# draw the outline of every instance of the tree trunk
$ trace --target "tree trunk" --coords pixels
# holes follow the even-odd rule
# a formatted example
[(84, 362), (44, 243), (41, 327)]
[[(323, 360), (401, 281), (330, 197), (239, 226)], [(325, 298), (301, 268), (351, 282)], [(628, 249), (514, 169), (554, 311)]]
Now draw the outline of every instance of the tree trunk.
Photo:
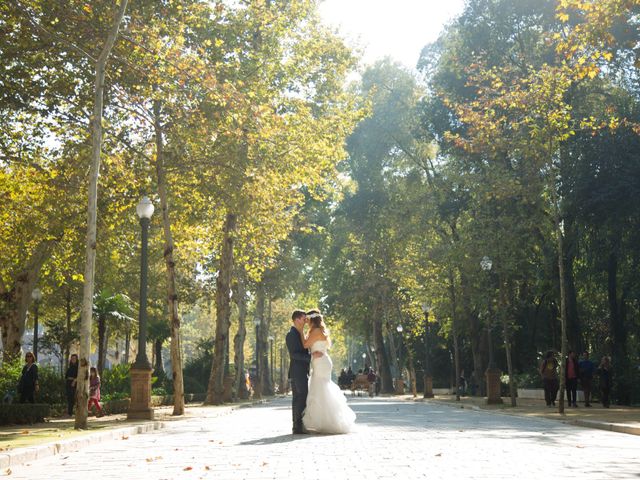
[(452, 333), (453, 337), (454, 359), (455, 390), (456, 400), (460, 401), (460, 387), (459, 383), (460, 377), (460, 369), (459, 350), (457, 318), (457, 299), (456, 295), (453, 271), (449, 269), (449, 281), (450, 279), (449, 291), (452, 308)]
[(244, 367), (244, 347), (246, 336), (246, 328), (247, 306), (245, 282), (243, 273), (239, 273), (236, 285), (234, 299), (238, 307), (238, 330), (234, 338), (235, 391), (238, 399), (246, 399), (250, 396), (245, 382), (246, 373)]
[(117, 37), (121, 21), (124, 16), (128, 0), (121, 0), (119, 8), (95, 67), (94, 102), (93, 114), (91, 119), (92, 155), (89, 173), (86, 246), (86, 253), (80, 335), (79, 369), (77, 379), (75, 429), (86, 429), (88, 412), (87, 408), (89, 389), (89, 375), (91, 344), (91, 329), (94, 287), (97, 229), (97, 209), (98, 181), (101, 158), (102, 136), (103, 99), (106, 64)]
[(42, 241), (37, 245), (23, 269), (16, 275), (14, 283), (6, 290), (0, 285), (0, 325), (3, 349), (3, 361), (9, 361), (21, 356), (22, 339), (26, 325), (27, 312), (32, 299), (31, 294), (37, 282), (43, 264), (51, 255), (54, 247), (60, 239), (51, 239)]
[(263, 315), (261, 325), (259, 337), (260, 349), (260, 374), (261, 378), (262, 394), (270, 396), (274, 394), (273, 383), (271, 378), (270, 361), (269, 357), (270, 351), (268, 338), (271, 324), (271, 315), (272, 311), (271, 306), (271, 299), (269, 298), (267, 302), (267, 315)]
[(509, 379), (509, 387), (512, 407), (516, 407), (516, 392), (515, 383), (512, 360), (509, 321), (510, 311), (507, 300), (508, 294), (512, 291), (502, 280), (500, 283), (500, 302), (502, 307), (500, 314), (502, 318), (505, 349)]
[(376, 350), (376, 356), (381, 382), (381, 393), (390, 394), (394, 392), (392, 376), (389, 365), (388, 359), (383, 340), (383, 328), (381, 310), (379, 306), (378, 306), (374, 315), (373, 322), (373, 338)]
[(170, 352), (172, 373), (174, 406), (172, 415), (183, 415), (185, 410), (183, 371), (182, 363), (180, 331), (181, 321), (180, 317), (176, 282), (175, 265), (173, 257), (174, 248), (169, 211), (168, 188), (164, 163), (164, 139), (161, 121), (161, 102), (156, 99), (153, 104), (156, 147), (156, 171), (162, 216), (164, 239), (164, 256), (166, 268), (167, 286), (167, 303), (171, 336)]
[(63, 371), (67, 370), (70, 354), (70, 349), (71, 345), (69, 339), (71, 338), (72, 306), (72, 296), (71, 287), (69, 283), (67, 283), (67, 286), (65, 298), (65, 308), (67, 343), (64, 349), (64, 356)]
[(255, 361), (256, 371), (254, 389), (254, 398), (262, 398), (262, 393), (263, 389), (262, 384), (262, 363), (261, 344), (260, 339), (261, 335), (261, 331), (264, 327), (265, 294), (263, 285), (261, 282), (256, 285), (255, 299), (255, 319), (258, 323), (255, 329)]
[(486, 383), (483, 379), (488, 362), (488, 352), (487, 331), (476, 311), (470, 314), (470, 340), (473, 364), (473, 376), (472, 381), (476, 382), (472, 388), (476, 392), (474, 394), (482, 397), (486, 396)]
[(620, 404), (630, 404), (631, 398), (630, 391), (630, 387), (633, 381), (629, 372), (629, 364), (626, 341), (627, 337), (627, 330), (625, 324), (626, 309), (624, 295), (619, 295), (618, 278), (618, 264), (617, 249), (615, 245), (610, 247), (612, 251), (609, 255), (607, 267), (607, 289), (609, 312), (609, 329), (611, 341), (610, 349), (611, 348), (613, 364), (620, 380), (614, 384), (614, 392), (617, 399)]
[(163, 361), (162, 351), (163, 339), (156, 339), (153, 344), (154, 346), (154, 360), (155, 358), (154, 367), (154, 373), (158, 374), (159, 373), (165, 373)]
[(407, 348), (408, 371), (409, 373), (412, 396), (415, 398), (417, 397), (417, 392), (415, 363), (414, 361), (413, 354), (410, 348)]
[(99, 316), (97, 320), (98, 322), (98, 358), (97, 367), (99, 375), (102, 376), (105, 362), (106, 350), (106, 339), (107, 329), (106, 320), (103, 316)]
[(556, 218), (557, 232), (558, 263), (559, 269), (560, 295), (561, 340), (560, 378), (560, 384), (558, 410), (559, 413), (564, 413), (564, 396), (566, 385), (565, 367), (567, 354), (567, 344), (566, 327), (567, 323), (566, 318), (566, 292), (565, 283), (564, 260), (564, 235), (561, 226), (561, 220), (558, 213)]
[(129, 363), (129, 353), (130, 347), (131, 333), (130, 326), (127, 326), (126, 332), (125, 335), (125, 346), (124, 363), (127, 364)]
[(568, 340), (569, 347), (575, 352), (579, 353), (583, 351), (583, 345), (582, 334), (577, 302), (577, 295), (573, 267), (575, 256), (575, 246), (577, 242), (577, 235), (573, 219), (569, 216), (565, 221), (564, 257), (564, 273), (566, 304), (566, 308)]
[(224, 401), (224, 372), (226, 345), (228, 341), (230, 318), (230, 290), (233, 267), (233, 261), (234, 235), (237, 223), (237, 215), (228, 212), (225, 219), (221, 249), (219, 270), (216, 282), (216, 328), (214, 348), (214, 356), (205, 404), (221, 405)]

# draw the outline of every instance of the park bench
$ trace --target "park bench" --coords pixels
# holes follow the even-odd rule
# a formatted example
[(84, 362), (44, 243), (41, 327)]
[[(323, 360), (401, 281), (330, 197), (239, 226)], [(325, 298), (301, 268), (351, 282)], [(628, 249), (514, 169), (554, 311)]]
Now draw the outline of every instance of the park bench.
[(372, 386), (367, 377), (367, 375), (363, 374), (357, 374), (351, 385), (352, 396), (355, 396), (358, 391), (358, 396), (362, 396), (362, 391), (370, 396), (374, 396), (372, 394)]

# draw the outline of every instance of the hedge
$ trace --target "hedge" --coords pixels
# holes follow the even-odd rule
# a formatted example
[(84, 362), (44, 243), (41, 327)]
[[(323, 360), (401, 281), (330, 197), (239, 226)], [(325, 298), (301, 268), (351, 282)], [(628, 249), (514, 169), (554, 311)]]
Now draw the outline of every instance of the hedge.
[(43, 422), (45, 418), (50, 416), (50, 404), (0, 404), (0, 425), (19, 424), (31, 424), (39, 422)]

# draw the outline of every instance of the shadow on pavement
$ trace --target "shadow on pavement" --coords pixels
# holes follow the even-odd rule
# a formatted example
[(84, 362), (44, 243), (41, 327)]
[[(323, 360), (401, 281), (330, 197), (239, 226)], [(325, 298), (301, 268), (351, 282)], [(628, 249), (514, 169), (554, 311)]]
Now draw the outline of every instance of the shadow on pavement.
[(268, 445), (286, 443), (301, 440), (311, 439), (314, 436), (310, 434), (286, 434), (273, 437), (266, 437), (258, 439), (241, 442), (240, 441), (239, 445)]

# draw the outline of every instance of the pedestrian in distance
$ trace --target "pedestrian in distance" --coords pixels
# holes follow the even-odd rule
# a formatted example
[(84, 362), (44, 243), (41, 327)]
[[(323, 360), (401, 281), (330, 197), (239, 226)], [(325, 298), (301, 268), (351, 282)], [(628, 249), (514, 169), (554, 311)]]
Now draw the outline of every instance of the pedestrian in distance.
[(559, 387), (558, 376), (558, 362), (555, 358), (552, 350), (547, 351), (543, 360), (540, 365), (539, 371), (542, 377), (545, 396), (545, 402), (548, 407), (555, 406), (555, 401)]
[(20, 396), (20, 403), (35, 403), (35, 394), (39, 391), (38, 374), (38, 367), (35, 362), (35, 355), (31, 352), (27, 352), (25, 355), (25, 360), (26, 364), (23, 366), (17, 389)]
[(577, 391), (578, 379), (580, 375), (579, 368), (579, 363), (576, 354), (570, 349), (565, 365), (565, 375), (568, 405), (575, 408), (577, 407)]
[(595, 365), (589, 358), (589, 352), (585, 351), (582, 356), (582, 358), (579, 363), (579, 370), (580, 382), (584, 395), (585, 407), (591, 407), (591, 400), (592, 382), (595, 369)]
[(609, 408), (610, 404), (611, 375), (611, 364), (610, 360), (608, 356), (604, 356), (597, 370), (597, 373), (599, 377), (599, 384), (601, 396), (601, 401), (604, 408)]
[(67, 413), (70, 417), (73, 413), (73, 408), (75, 403), (76, 389), (78, 370), (78, 358), (77, 354), (72, 354), (69, 359), (69, 364), (65, 374), (65, 390), (67, 402)]
[(101, 382), (96, 368), (91, 366), (90, 370), (89, 385), (89, 391), (88, 410), (91, 410), (91, 406), (94, 405), (97, 411), (96, 416), (101, 417), (102, 415), (102, 408), (100, 404), (100, 386)]

